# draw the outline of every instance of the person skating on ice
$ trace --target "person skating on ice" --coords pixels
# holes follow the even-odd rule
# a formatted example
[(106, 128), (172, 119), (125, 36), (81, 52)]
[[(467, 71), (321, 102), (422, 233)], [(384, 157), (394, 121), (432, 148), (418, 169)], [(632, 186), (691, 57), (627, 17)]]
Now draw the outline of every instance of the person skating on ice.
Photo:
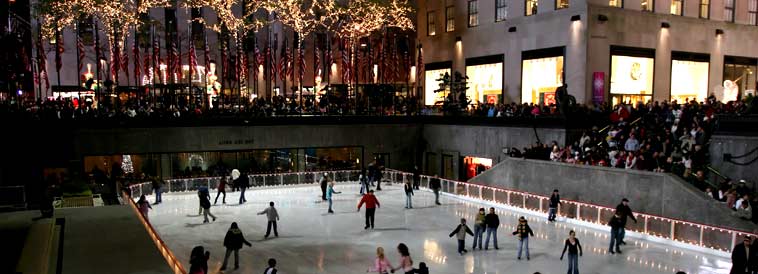
[(494, 241), (493, 240), (494, 247), (497, 251), (499, 249), (497, 239), (497, 230), (500, 224), (499, 217), (495, 212), (494, 207), (490, 207), (489, 212), (485, 217), (486, 233), (487, 234), (485, 242), (485, 250), (488, 250), (489, 245), (490, 241), (490, 237), (492, 236)]
[(419, 190), (420, 182), (420, 171), (418, 167), (419, 166), (414, 166), (412, 180), (413, 178), (413, 189), (418, 190)]
[(631, 218), (636, 224), (637, 222), (633, 212), (629, 206), (629, 199), (623, 198), (621, 203), (616, 207), (616, 211), (620, 213), (621, 219), (621, 225), (619, 237), (619, 241), (621, 245), (626, 245), (624, 240), (625, 234), (625, 228), (628, 218)]
[(554, 189), (549, 201), (548, 220), (549, 222), (553, 222), (556, 220), (556, 216), (558, 205), (563, 203), (560, 201), (560, 197), (558, 189)]
[(528, 260), (530, 260), (529, 245), (529, 236), (535, 236), (527, 221), (525, 217), (521, 216), (519, 219), (519, 223), (516, 229), (512, 234), (517, 236), (519, 240), (518, 255), (516, 259), (521, 260), (522, 249), (525, 250), (525, 254)]
[(365, 221), (365, 225), (364, 229), (368, 229), (369, 227), (373, 229), (374, 227), (374, 220), (376, 208), (380, 208), (380, 203), (374, 194), (374, 190), (369, 190), (368, 194), (363, 196), (360, 201), (357, 207), (357, 211), (361, 211), (360, 210), (363, 204), (366, 204)]
[(436, 174), (431, 178), (430, 179), (429, 184), (429, 188), (433, 190), (435, 197), (435, 204), (438, 205), (442, 205), (439, 201), (439, 194), (441, 187), (441, 183), (439, 178), (437, 174)]
[(277, 270), (276, 268), (277, 262), (274, 258), (270, 258), (267, 263), (268, 265), (268, 267), (264, 270), (263, 274), (277, 274)]
[(567, 274), (579, 274), (578, 265), (578, 257), (582, 256), (583, 253), (581, 245), (579, 241), (575, 236), (575, 231), (571, 230), (569, 233), (569, 238), (565, 242), (564, 248), (561, 255), (560, 260), (563, 260), (564, 255), (568, 249), (568, 270)]
[(245, 191), (249, 186), (249, 177), (245, 174), (240, 174), (239, 170), (235, 169), (232, 172), (232, 177), (235, 182), (235, 183), (240, 189), (240, 193), (239, 204), (242, 204), (247, 202), (245, 195)]
[(412, 187), (411, 182), (407, 182), (404, 184), (404, 188), (406, 199), (406, 204), (405, 208), (407, 209), (411, 209), (412, 207), (412, 197), (414, 194), (413, 189), (413, 185)]
[[(620, 254), (622, 253), (619, 247), (621, 244), (621, 232), (623, 228), (622, 213), (618, 211), (616, 211), (609, 221), (608, 224), (611, 228), (610, 242), (608, 250), (610, 254), (615, 254), (616, 252)], [(615, 246), (615, 252), (614, 251)]]
[(458, 253), (461, 255), (468, 252), (465, 248), (465, 240), (466, 234), (468, 234), (472, 236), (474, 236), (474, 234), (471, 230), (466, 224), (466, 219), (461, 217), (460, 224), (449, 234), (449, 238), (450, 237), (456, 236), (458, 244)]
[(162, 179), (155, 177), (153, 177), (152, 183), (152, 187), (155, 194), (155, 200), (154, 205), (156, 205), (162, 203), (162, 190), (163, 184)]
[(365, 195), (370, 189), (369, 184), (369, 180), (366, 174), (366, 173), (365, 169), (362, 169), (360, 174), (359, 177), (359, 183), (361, 187), (360, 190), (360, 195)]
[(203, 206), (202, 202), (205, 196), (209, 196), (209, 191), (207, 187), (205, 186), (200, 186), (198, 189), (199, 207), (199, 211), (198, 215), (202, 215), (203, 213)]
[(204, 217), (204, 223), (209, 223), (208, 216), (211, 216), (214, 222), (216, 220), (216, 216), (213, 215), (210, 211), (211, 204), (210, 201), (210, 194), (208, 193), (208, 189), (204, 187), (202, 187), (203, 189), (200, 193), (200, 202), (202, 213)]
[(474, 231), (474, 236), (472, 250), (476, 250), (477, 246), (481, 251), (483, 242), (482, 244), (483, 235), (485, 231), (486, 227), (485, 222), (485, 217), (486, 217), (484, 208), (480, 208), (475, 218)]
[(210, 256), (210, 251), (205, 251), (203, 246), (197, 246), (192, 249), (190, 259), (190, 263), (189, 274), (208, 274), (208, 266), (207, 262)]
[(153, 208), (150, 205), (149, 201), (147, 201), (145, 194), (141, 195), (137, 203), (138, 208), (145, 220), (149, 222), (148, 215), (148, 211)]
[(329, 214), (333, 214), (334, 213), (332, 209), (333, 201), (332, 199), (334, 194), (341, 194), (341, 192), (338, 192), (334, 190), (334, 182), (330, 182), (326, 193), (326, 197), (328, 201), (329, 209), (328, 207), (328, 212)]
[(327, 199), (327, 193), (326, 195), (328, 184), (328, 174), (326, 173), (324, 173), (320, 181), (320, 185), (322, 193), (322, 201), (326, 201)]
[(274, 236), (278, 238), (277, 223), (278, 219), (279, 221), (279, 216), (277, 211), (275, 207), (274, 208), (274, 203), (272, 200), (269, 204), (270, 206), (257, 214), (260, 215), (266, 215), (267, 219), (267, 229), (264, 238), (268, 238), (270, 234), (272, 226), (273, 226)]
[(217, 188), (217, 197), (216, 195), (214, 202), (214, 206), (217, 202), (219, 197), (219, 195), (223, 194), (222, 203), (222, 204), (226, 204), (225, 201), (226, 194), (225, 189), (227, 182), (226, 177), (221, 177), (219, 184)]
[(227, 232), (223, 243), (226, 248), (225, 256), (220, 270), (222, 271), (226, 270), (228, 259), (233, 252), (234, 254), (234, 268), (235, 270), (239, 268), (239, 251), (242, 247), (243, 243), (249, 247), (252, 245), (244, 237), (242, 232), (239, 228), (236, 222), (233, 222)]
[(406, 274), (414, 274), (413, 261), (409, 253), (409, 249), (404, 243), (400, 243), (397, 248), (398, 252), (401, 255), (400, 262), (396, 268), (393, 268), (391, 272), (394, 273), (399, 270)]
[(384, 251), (383, 247), (378, 247), (376, 251), (376, 257), (373, 265), (367, 271), (367, 272), (379, 274), (388, 274), (393, 268), (390, 262), (386, 257)]

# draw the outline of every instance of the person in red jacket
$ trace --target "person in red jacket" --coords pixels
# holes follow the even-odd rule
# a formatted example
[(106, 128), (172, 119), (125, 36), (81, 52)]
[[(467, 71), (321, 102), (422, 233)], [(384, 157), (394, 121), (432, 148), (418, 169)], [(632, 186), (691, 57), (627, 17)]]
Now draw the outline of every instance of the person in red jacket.
[(359, 211), (364, 203), (366, 204), (365, 221), (365, 225), (364, 229), (370, 228), (374, 229), (374, 222), (375, 210), (381, 206), (379, 202), (374, 194), (374, 190), (369, 190), (368, 195), (364, 195), (361, 199), (357, 207), (357, 211)]

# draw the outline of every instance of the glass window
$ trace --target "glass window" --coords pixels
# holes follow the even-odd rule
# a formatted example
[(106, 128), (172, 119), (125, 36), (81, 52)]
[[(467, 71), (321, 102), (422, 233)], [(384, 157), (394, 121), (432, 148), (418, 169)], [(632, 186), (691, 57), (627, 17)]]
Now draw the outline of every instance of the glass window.
[(443, 68), (445, 69), (428, 70), (424, 71), (424, 78), (425, 90), (424, 99), (425, 105), (433, 105), (438, 102), (443, 102), (445, 97), (448, 92), (446, 91), (434, 92), (439, 89), (442, 82), (443, 75), (451, 75), (451, 68)]
[(754, 59), (750, 62), (732, 62), (725, 60), (723, 77), (724, 81), (723, 85), (724, 89), (724, 93), (722, 98), (722, 102), (725, 102), (737, 100), (739, 94), (741, 94), (741, 98), (745, 98), (747, 94), (755, 94), (756, 88), (758, 84), (756, 61)]
[(555, 4), (555, 8), (557, 9), (561, 9), (568, 8), (569, 6), (569, 0), (556, 0)]
[(488, 103), (497, 104), (501, 101), (499, 99), (502, 93), (503, 79), (503, 63), (501, 62), (495, 63), (470, 66), (466, 66), (466, 75), (469, 79), (469, 89), (466, 90), (466, 94), (472, 101), (472, 103)]
[(522, 103), (531, 103), (543, 105), (555, 104), (555, 92), (557, 88), (563, 85), (562, 79), (564, 64), (564, 56), (558, 56), (556, 57), (550, 57), (535, 59), (522, 60)]
[(709, 0), (700, 0), (700, 4), (699, 17), (704, 19), (708, 19), (710, 14), (709, 6), (710, 4)]
[(676, 100), (679, 102), (687, 102), (694, 99), (701, 103), (707, 97), (708, 89), (708, 83), (709, 63), (707, 62), (692, 61), (688, 60), (672, 60), (671, 85), (671, 101)]
[(674, 15), (683, 15), (683, 0), (672, 0), (670, 9), (670, 13)]
[(496, 16), (495, 21), (498, 22), (503, 21), (507, 19), (507, 0), (496, 0)]
[(724, 21), (729, 22), (734, 22), (735, 17), (734, 14), (735, 0), (724, 0), (725, 5), (724, 14)]
[(454, 7), (455, 6), (448, 6), (450, 7), (446, 7), (446, 13), (445, 11), (446, 21), (446, 32), (451, 32), (455, 30), (454, 8)]
[(474, 27), (479, 25), (478, 14), (478, 0), (468, 1), (468, 26), (470, 27)]
[(434, 36), (436, 33), (435, 14), (435, 12), (434, 11), (430, 11), (428, 12), (427, 13), (427, 35), (430, 36)]
[(609, 6), (613, 7), (617, 7), (622, 8), (623, 6), (623, 0), (609, 0)]
[(653, 12), (654, 10), (654, 0), (641, 0), (641, 10), (644, 11)]
[(639, 101), (645, 102), (651, 98), (653, 92), (654, 58), (646, 57), (639, 57), (619, 55), (611, 55), (611, 62), (610, 91), (613, 98), (614, 105), (620, 102), (633, 103)]
[(751, 25), (758, 25), (758, 0), (748, 0), (748, 23)]
[(538, 13), (538, 1), (536, 0), (525, 0), (525, 16), (530, 16)]

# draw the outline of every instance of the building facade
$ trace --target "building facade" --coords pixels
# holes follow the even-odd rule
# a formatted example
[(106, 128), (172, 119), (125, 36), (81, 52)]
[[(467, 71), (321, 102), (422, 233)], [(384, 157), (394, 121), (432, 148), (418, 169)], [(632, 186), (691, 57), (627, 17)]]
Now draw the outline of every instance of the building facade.
[(535, 103), (548, 104), (554, 102), (556, 88), (566, 83), (568, 91), (579, 103), (689, 100), (694, 99), (701, 101), (711, 94), (724, 101), (755, 92), (758, 58), (758, 0), (481, 0), (419, 1), (417, 35), (425, 63), (423, 96), (426, 104), (442, 101), (442, 92), (435, 93), (440, 73), (459, 72), (469, 77), (468, 97), (474, 102)]

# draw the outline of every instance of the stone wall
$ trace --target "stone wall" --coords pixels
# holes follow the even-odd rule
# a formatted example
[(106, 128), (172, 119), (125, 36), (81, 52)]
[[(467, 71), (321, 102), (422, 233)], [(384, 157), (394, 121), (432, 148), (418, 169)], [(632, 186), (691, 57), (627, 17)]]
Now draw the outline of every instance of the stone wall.
[[(734, 180), (744, 179), (749, 182), (748, 186), (755, 187), (756, 180), (758, 179), (758, 161), (745, 165), (740, 165), (724, 161), (724, 154), (730, 154), (733, 156), (740, 156), (746, 154), (752, 150), (758, 148), (758, 137), (752, 136), (713, 135), (711, 139), (711, 143), (709, 149), (711, 166), (724, 176), (730, 177)], [(758, 151), (753, 152), (744, 157), (731, 160), (737, 163), (746, 163), (758, 157)]]

